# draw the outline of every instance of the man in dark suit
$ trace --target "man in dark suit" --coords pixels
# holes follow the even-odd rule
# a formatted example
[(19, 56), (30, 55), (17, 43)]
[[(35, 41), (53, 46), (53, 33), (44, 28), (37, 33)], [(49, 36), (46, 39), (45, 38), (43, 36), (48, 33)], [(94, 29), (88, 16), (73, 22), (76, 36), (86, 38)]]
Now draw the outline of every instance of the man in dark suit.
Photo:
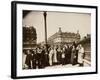
[(32, 56), (30, 50), (27, 50), (27, 54), (26, 58), (25, 63), (28, 67), (28, 69), (32, 69), (31, 68)]
[(31, 53), (32, 51), (32, 69), (36, 69), (36, 58), (37, 60), (36, 50), (32, 50)]

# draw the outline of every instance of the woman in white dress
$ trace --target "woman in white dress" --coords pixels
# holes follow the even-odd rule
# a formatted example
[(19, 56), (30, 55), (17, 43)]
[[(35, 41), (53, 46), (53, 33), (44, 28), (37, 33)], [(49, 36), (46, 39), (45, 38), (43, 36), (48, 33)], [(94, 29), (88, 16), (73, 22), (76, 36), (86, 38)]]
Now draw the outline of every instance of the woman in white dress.
[(28, 67), (25, 63), (26, 57), (27, 56), (25, 51), (23, 51), (22, 57), (23, 61), (22, 59), (22, 65), (23, 69), (26, 69)]
[(49, 65), (52, 66), (53, 60), (52, 62), (53, 58), (52, 60), (54, 52), (54, 51), (52, 47), (51, 46), (49, 53)]
[(57, 50), (55, 45), (53, 52), (54, 56), (53, 54), (53, 64), (56, 65), (57, 63)]
[(83, 61), (84, 49), (80, 43), (77, 48), (78, 50), (78, 60), (79, 66), (83, 66)]

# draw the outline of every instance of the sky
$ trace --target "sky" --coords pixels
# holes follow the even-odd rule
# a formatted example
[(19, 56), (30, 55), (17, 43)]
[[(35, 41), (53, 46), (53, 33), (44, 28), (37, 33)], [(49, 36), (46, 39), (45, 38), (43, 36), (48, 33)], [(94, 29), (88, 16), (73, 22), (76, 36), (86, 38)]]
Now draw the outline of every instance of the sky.
[[(81, 13), (77, 13), (61, 12), (47, 12), (47, 38), (54, 34), (54, 33), (58, 32), (60, 26), (63, 33), (64, 32), (72, 32), (77, 33), (78, 29), (79, 31), (79, 32), (82, 38), (83, 37), (87, 35), (87, 34), (91, 34), (91, 14)], [(45, 31), (44, 26), (44, 19), (43, 12), (35, 11), (31, 11), (33, 12), (30, 12), (27, 16), (23, 18), (23, 23), (22, 21), (23, 26), (34, 26), (36, 28), (37, 36), (37, 42), (41, 42), (45, 40), (45, 33), (44, 29)]]

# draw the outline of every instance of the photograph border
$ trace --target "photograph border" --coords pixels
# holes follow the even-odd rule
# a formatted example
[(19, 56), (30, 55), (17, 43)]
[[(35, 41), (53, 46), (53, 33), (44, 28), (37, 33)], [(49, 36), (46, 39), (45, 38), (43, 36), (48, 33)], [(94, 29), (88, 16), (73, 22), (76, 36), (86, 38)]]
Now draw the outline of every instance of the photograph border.
[[(50, 3), (35, 2), (18, 1), (12, 1), (11, 4), (11, 78), (16, 79), (27, 78), (31, 78), (46, 77), (61, 76), (75, 75), (79, 75), (92, 74), (97, 74), (98, 72), (98, 60), (97, 62), (98, 58), (98, 51), (97, 53), (98, 50), (98, 46), (97, 48), (98, 44), (97, 46), (98, 42), (98, 36), (97, 38), (98, 34), (98, 7), (96, 6), (82, 5), (78, 5), (68, 4), (64, 4)], [(74, 73), (64, 74), (66, 73), (62, 74), (55, 74), (45, 75), (41, 75), (33, 76), (35, 75), (29, 76), (20, 76), (22, 77), (17, 76), (17, 39), (16, 41), (17, 37), (17, 4), (24, 4), (39, 5), (45, 5), (52, 6), (67, 7), (75, 7), (79, 8), (77, 7), (82, 8), (91, 8), (92, 10), (92, 8), (96, 10), (96, 20), (95, 18), (96, 22), (96, 26), (95, 24), (96, 28), (95, 26), (96, 30), (95, 32), (96, 34), (96, 40), (95, 38), (96, 43), (95, 47), (96, 49), (96, 53), (95, 51), (96, 55), (96, 59), (95, 57), (96, 61), (96, 67), (95, 65), (96, 71), (92, 72), (86, 72), (78, 73)]]

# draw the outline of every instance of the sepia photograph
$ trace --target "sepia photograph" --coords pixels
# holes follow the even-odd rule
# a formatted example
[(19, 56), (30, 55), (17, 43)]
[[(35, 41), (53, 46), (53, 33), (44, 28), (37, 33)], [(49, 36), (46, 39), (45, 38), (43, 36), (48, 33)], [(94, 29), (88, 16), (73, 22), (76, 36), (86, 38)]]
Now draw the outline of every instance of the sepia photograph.
[(78, 5), (58, 4), (46, 3), (25, 2), (21, 2), (13, 1), (12, 4), (12, 58), (12, 65), (11, 72), (12, 78), (16, 79), (17, 78), (29, 78), (42, 77), (63, 76), (91, 74), (96, 74), (97, 72), (97, 8), (96, 6)]
[(58, 12), (40, 11), (23, 10), (23, 32), (23, 54), (22, 58), (23, 64), (23, 69), (41, 69), (60, 68), (77, 67), (84, 67), (91, 66), (91, 14), (87, 13), (82, 13)]

